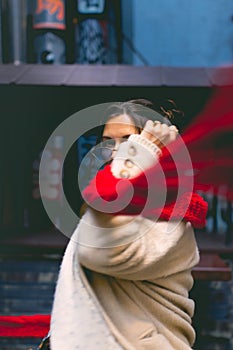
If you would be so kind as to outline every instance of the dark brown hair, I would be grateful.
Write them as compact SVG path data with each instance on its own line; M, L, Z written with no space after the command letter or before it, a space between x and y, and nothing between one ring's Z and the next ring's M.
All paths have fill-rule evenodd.
M101 126L97 138L97 143L99 143L103 133L104 127L108 120L114 117L124 114L128 115L132 121L139 133L141 132L145 125L148 120L157 120L168 125L172 125L170 120L174 118L176 114L181 114L173 100L167 100L161 106L161 101L157 101L157 103L153 103L152 101L142 98L139 99L132 99L125 102L117 102L112 104L108 107L102 120L101 121Z

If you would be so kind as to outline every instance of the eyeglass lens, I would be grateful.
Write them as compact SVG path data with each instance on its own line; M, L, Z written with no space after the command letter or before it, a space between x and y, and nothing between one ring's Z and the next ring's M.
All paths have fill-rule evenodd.
M97 158L105 160L110 160L112 156L112 152L118 148L119 144L123 143L123 142L127 141L127 138L120 138L116 140L114 139L107 139L103 138L103 140L98 145L93 148L92 152Z

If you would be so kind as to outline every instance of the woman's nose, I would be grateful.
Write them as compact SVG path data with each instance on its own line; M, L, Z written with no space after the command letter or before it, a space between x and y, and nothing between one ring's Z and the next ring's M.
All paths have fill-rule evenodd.
M116 154L116 153L118 150L121 142L119 141L115 141L115 144L113 149L112 150L112 158L114 158Z

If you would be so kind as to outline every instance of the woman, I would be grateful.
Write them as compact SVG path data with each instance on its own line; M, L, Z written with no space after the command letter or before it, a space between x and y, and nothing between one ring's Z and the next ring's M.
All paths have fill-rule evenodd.
M93 186L97 183L104 190L111 191L107 183L92 182L84 192L84 197L89 205L71 239L64 256L56 291L51 322L51 348L56 350L65 349L102 349L152 350L163 348L167 350L190 350L196 337L191 322L195 305L188 295L193 283L191 270L200 260L192 227L185 213L183 220L168 220L163 214L159 217L140 214L129 215L129 211L123 215L120 206L125 205L124 201L117 204L117 214L115 202L101 202L93 193ZM148 102L135 100L130 102L114 105L108 111L108 117L103 129L101 144L102 153L110 163L100 172L100 177L108 174L109 178L120 180L125 184L125 180L130 181L136 179L158 162L164 146L175 140L177 136L177 129L164 116L142 106ZM206 204L198 199L198 205L202 207L205 216ZM193 210L191 217L199 214Z

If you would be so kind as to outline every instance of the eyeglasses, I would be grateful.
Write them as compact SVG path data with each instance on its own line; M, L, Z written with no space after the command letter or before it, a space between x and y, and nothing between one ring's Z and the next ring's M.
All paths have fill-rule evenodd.
M118 150L119 145L126 141L127 141L128 137L121 138L115 139L107 139L103 137L101 142L99 144L92 148L91 152L93 155L95 157L100 160L106 161L110 161L112 158L112 156L113 152Z

